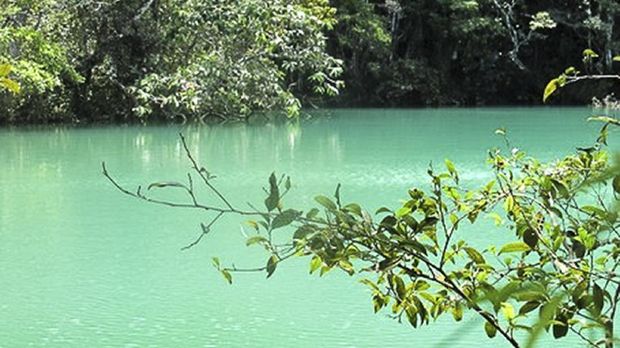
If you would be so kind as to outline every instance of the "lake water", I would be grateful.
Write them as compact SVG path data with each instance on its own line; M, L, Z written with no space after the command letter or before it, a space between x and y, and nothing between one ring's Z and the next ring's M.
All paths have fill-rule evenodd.
M493 108L483 109L389 110L332 110L300 125L156 126L134 126L22 128L0 130L0 347L461 347L504 347L502 339L486 339L480 319L471 316L456 324L449 317L417 330L388 318L385 313L374 314L368 290L356 280L336 271L322 278L308 275L308 259L300 259L281 265L273 278L265 280L264 274L236 274L232 287L212 268L210 258L218 255L224 263L245 266L262 265L266 258L260 250L245 247L241 219L227 218L197 247L184 252L179 249L197 237L200 223L209 219L203 213L149 205L119 194L101 175L100 162L106 160L109 170L123 183L132 187L160 180L182 180L190 167L181 149L177 132L184 132L196 157L218 175L217 186L236 203L263 202L262 188L272 170L292 176L294 191L285 199L288 205L308 207L316 194L332 194L337 183L341 183L344 200L361 202L371 211L381 205L396 207L408 188L425 184L427 164L450 158L455 162L465 183L475 184L487 179L486 150L503 143L493 130L506 126L513 144L545 159L553 159L594 141L599 125L585 122L590 110L573 108ZM481 242L502 231L474 231L467 238ZM576 340L560 341L563 346L577 346Z

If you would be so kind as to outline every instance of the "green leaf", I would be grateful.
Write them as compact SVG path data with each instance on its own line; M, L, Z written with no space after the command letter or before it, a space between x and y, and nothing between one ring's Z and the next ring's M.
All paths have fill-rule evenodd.
M8 64L0 64L0 77L6 77L10 74L12 70L12 66Z
M301 240L306 238L309 234L314 232L316 230L310 225L301 225L295 232L293 236L293 240Z
M509 321L515 318L515 314L514 307L509 303L505 302L501 304L501 310L504 317Z
M269 212L273 211L278 205L279 204L280 196L279 189L277 183L277 179L274 172L270 175L269 182L270 188L268 197L265 200L265 206Z
M173 187L186 188L186 186L185 185L178 182L156 182L151 184L150 184L147 189L150 190L154 188L160 188Z
M554 187L562 198L569 198L570 194L569 190L566 184L558 180L553 179L549 179Z
M614 191L615 192L620 194L620 175L616 175L618 176L615 176L612 182L612 186Z
M397 218L401 218L408 215L412 212L412 209L410 207L404 206L403 206L395 212L395 217Z
M591 49L587 48L589 49L584 49L583 54L584 58L598 58L599 56L596 52Z
M445 163L446 167L450 174L454 175L456 173L456 169L454 163L448 159L445 159Z
M567 324L563 323L561 324L557 323L553 325L553 335L555 339L561 338L567 335L569 329Z
M524 347L527 348L533 348L536 342L539 337L545 330L548 326L552 319L561 301L561 297L553 297L550 301L543 305L540 309L539 319L534 326L533 326L527 341Z
M523 237L524 243L532 249L534 249L539 241L539 237L537 233L532 229L528 229L524 232Z
M361 206L355 203L353 203L346 205L344 208L345 210L358 216L361 217L363 216Z
M17 82L7 78L0 78L0 85L1 85L8 90L13 93L16 94L20 93L21 88L19 84Z
M289 209L284 211L273 219L271 226L272 230L290 225L300 214L301 213L297 211L292 209Z
M264 236L258 235L254 235L256 236L249 237L246 242L246 246L250 246L259 243L266 242L268 241Z
M340 192L341 184L339 183L336 188L334 195L335 198L338 205L339 207L341 203L340 198Z
M458 322L462 320L463 316L463 309L461 305L459 304L458 304L453 307L452 308L452 313L454 320Z
M492 212L488 214L489 219L490 218L493 219L495 226L501 226L503 222L502 218L501 217L498 213L494 212Z
M514 208L514 199L512 195L511 195L507 197L506 198L504 204L504 208L506 212L511 212Z
M531 250L530 246L528 246L528 244L521 242L512 242L514 243L510 243L503 245L499 252L499 255L506 253L521 252L523 252Z
M618 126L620 126L620 120L617 119L613 117L605 116L592 116L587 119L588 121L592 121L608 123Z
M594 306L593 308L594 312L596 315L600 315L604 305L604 292L602 288L597 284L595 283L593 287L593 302Z
M575 67L571 66L571 67L566 68L564 74L567 75L573 75L578 73L578 72Z
M322 266L322 259L318 256L315 255L311 260L310 265L310 274L314 273L314 272Z
M218 257L213 257L212 259L212 263L215 268L219 269L221 265L220 260Z
M620 56L615 56L611 59L616 62L620 62Z
M393 212L389 209L385 207L382 207L378 209L375 213L375 215L377 215L383 213L391 213Z
M275 272L277 265L278 262L278 258L274 255L273 255L268 259L266 267L267 277L267 278L271 277L271 275Z
M259 227L258 223L256 221L252 220L248 220L247 222L246 220L246 224L254 229L258 231Z
M524 315L534 310L540 306L540 302L538 301L528 301L530 302L526 302L519 310L519 315Z
M313 219L318 215L320 211L316 208L312 208L306 215L306 218L309 219Z
M464 249L472 261L473 261L477 264L484 264L485 260L482 254L475 249L470 247L465 247Z
M487 321L486 321L484 325L484 328L486 333L489 338L492 338L496 336L497 329L496 328L494 325Z
M545 103L552 94L558 89L559 85L559 81L557 78L550 80L545 88L543 96L543 102Z
M337 207L335 203L329 198L325 196L321 195L320 195L316 197L315 198L316 203L317 202L327 209L332 212L337 210Z
M385 300L383 296L380 296L382 295L378 293L373 296L373 302L374 312L376 313L383 308L386 304Z
M355 271L352 264L349 261L345 260L340 260L338 263L339 267L350 275L352 275L356 272Z
M232 284L232 277L231 273L227 270L221 270L220 272L225 279L226 279L229 284Z

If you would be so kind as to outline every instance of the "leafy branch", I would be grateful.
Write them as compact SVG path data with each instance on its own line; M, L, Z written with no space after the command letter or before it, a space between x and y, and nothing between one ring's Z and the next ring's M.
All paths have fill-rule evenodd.
M445 171L427 170L432 189L427 192L416 187L409 190L407 200L397 209L382 208L372 215L356 203L343 203L340 184L332 197L316 196L318 206L306 212L285 207L283 198L291 191L290 177L272 174L269 178L263 208L239 209L214 183L215 177L194 158L184 137L179 136L191 166L186 182L159 182L150 184L145 193L139 185L134 192L119 184L102 164L103 174L120 192L149 203L179 208L198 209L214 215L207 223L202 224L199 236L182 250L197 246L223 215L244 216L254 234L247 236L247 246L260 246L268 253L266 263L253 267L224 266L217 257L212 263L228 282L232 284L234 272L264 272L269 279L280 263L297 256L310 257L310 273L324 274L336 268L351 275L365 275L361 282L370 288L375 312L388 308L395 319L408 321L413 327L428 324L448 312L459 322L466 308L485 320L484 330L489 337L500 336L513 347L521 346L515 335L518 330L530 333L526 346L532 346L542 330L551 328L555 339L572 333L590 345L611 347L613 343L613 322L620 297L620 277L616 272L620 250L620 228L617 211L605 192L608 187L616 194L620 194L620 181L617 167L610 165L605 148L608 127L619 123L614 119L598 119L606 123L595 145L553 163L543 163L510 146L505 130L497 133L506 137L506 156L501 149L490 150L488 161L495 178L476 190L461 185L456 165L446 159ZM482 249L468 243L460 231L462 225L485 226L480 216L491 218L505 230L508 243L500 247L490 245ZM168 201L152 197L149 192L155 189L182 189L187 195L186 201ZM214 202L202 203L196 191L195 178L214 194ZM275 230L289 231L286 240L272 238ZM599 341L591 339L601 332Z

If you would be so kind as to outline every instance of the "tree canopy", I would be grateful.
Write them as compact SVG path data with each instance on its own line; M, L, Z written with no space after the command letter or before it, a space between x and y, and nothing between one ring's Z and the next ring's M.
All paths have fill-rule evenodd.
M43 1L11 1L0 10L0 20L7 24L0 33L0 63L12 64L15 78L23 86L20 95L5 94L0 102L2 117L10 121L82 119L204 118L211 117L242 119L255 112L280 112L290 116L298 115L301 99L310 94L335 95L343 84L338 78L342 71L341 61L330 56L325 50L326 38L324 32L334 25L334 11L325 0L273 1L244 0L236 2L222 1L174 1L170 0L112 1L47 0Z
M0 97L0 120L6 122L30 122L169 119L244 119L255 113L296 116L302 106L328 105L343 106L393 106L527 104L540 103L539 91L554 74L557 67L576 65L574 60L586 47L599 55L586 73L611 73L620 68L611 53L620 51L617 24L620 14L620 5L612 0L563 1L559 0L424 0L420 1L310 0L175 1L171 0L86 1L82 0L6 0L0 10L0 64L12 65L13 79L22 86L20 94L5 92ZM596 84L571 89L553 101L559 103L585 102L590 97L610 90L610 85Z

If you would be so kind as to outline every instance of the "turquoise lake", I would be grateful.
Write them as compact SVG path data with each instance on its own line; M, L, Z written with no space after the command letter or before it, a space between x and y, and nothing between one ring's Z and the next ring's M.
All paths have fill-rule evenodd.
M507 347L500 338L486 339L480 318L469 316L456 324L449 315L430 325L417 330L388 318L386 312L374 314L368 289L342 272L331 272L322 278L308 274L308 258L283 264L269 281L264 274L235 274L233 285L228 285L211 265L211 257L218 256L226 265L249 266L263 265L267 256L257 248L246 248L242 218L226 217L196 248L180 251L199 235L199 224L210 217L204 213L150 205L120 194L101 174L101 161L121 183L133 188L156 181L183 180L190 169L177 134L183 132L196 158L219 177L213 182L239 207L250 201L262 205L267 177L273 172L290 174L294 190L284 199L287 205L308 208L317 194L331 195L339 182L344 200L361 202L370 212L383 205L396 208L410 187L426 185L428 163L442 164L446 157L455 163L465 184L476 185L490 178L486 158L488 149L504 144L494 131L505 126L513 145L548 161L573 152L576 147L592 144L601 125L585 121L592 111L584 108L483 108L477 109L354 110L326 110L313 119L294 124L195 126L128 126L0 128L0 347ZM503 230L467 230L471 243L502 239ZM570 338L557 342L541 340L539 346L579 346L579 341ZM618 135L611 133L612 147ZM160 197L167 197L167 192L155 192Z

